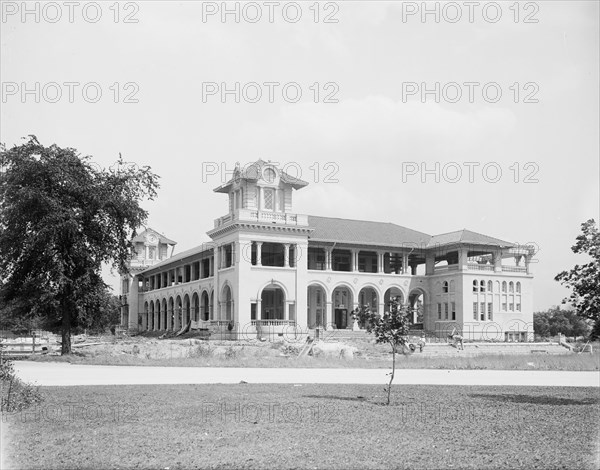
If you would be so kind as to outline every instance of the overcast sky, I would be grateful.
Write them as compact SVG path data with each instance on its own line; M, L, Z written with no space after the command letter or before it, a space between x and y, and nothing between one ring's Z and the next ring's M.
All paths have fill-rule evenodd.
M227 212L227 196L211 191L227 178L237 161L243 165L259 158L279 162L310 185L294 194L294 209L298 213L391 222L433 235L465 228L517 243L535 243L540 248L534 270L534 309L540 310L559 303L568 292L552 279L558 272L584 260L570 251L583 221L599 217L599 21L598 2L509 2L469 4L429 2L430 13L423 16L422 2L285 2L227 3L230 12L223 19L221 2L151 2L120 3L26 3L30 13L23 12L22 2L2 2L2 88L1 141L11 147L32 133L45 145L71 146L103 165L111 165L121 152L126 160L149 166L162 177L158 200L143 205L151 213L147 224L178 242L176 252L204 243L215 219Z

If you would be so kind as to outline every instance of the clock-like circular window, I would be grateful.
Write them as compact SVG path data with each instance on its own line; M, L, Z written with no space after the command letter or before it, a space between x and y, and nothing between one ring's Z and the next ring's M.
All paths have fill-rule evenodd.
M275 181L276 175L275 171L271 168L266 168L263 174L264 180L270 183L271 183Z
M152 243L156 243L157 239L157 237L156 236L152 234L153 235L149 235L148 240L148 242Z

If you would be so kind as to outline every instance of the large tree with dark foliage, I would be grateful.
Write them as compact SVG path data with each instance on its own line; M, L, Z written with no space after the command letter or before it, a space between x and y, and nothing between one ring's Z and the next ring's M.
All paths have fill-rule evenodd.
M577 236L575 245L570 249L577 254L586 254L591 258L590 262L580 265L576 265L573 269L559 273L554 279L572 289L570 297L564 299L563 303L571 303L581 317L588 318L595 321L593 336L600 337L600 233L594 219L590 219L582 224L582 233Z
M131 240L137 228L145 222L148 213L139 205L142 200L155 198L159 178L147 167L140 168L121 159L111 168L105 169L93 164L90 157L82 157L74 148L61 148L55 145L44 147L34 135L25 143L7 150L4 144L0 149L0 303L1 309L23 318L43 318L47 324L59 327L62 333L62 354L71 353L71 329L76 326L90 323L90 316L101 307L107 287L101 276L101 265L106 262L122 272L127 271L127 262L131 254Z
M535 333L545 338L556 335L560 333L568 337L586 336L589 332L590 328L587 322L573 310L561 310L557 305L546 311L534 313L534 329Z

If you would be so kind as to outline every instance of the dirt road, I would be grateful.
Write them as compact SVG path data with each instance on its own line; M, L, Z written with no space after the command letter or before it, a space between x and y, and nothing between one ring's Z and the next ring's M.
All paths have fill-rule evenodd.
M306 384L310 383L365 384L383 384L389 379L387 369L328 369L268 368L206 368L184 367L151 367L74 365L66 363L43 363L23 361L15 361L14 366L18 376L26 381L44 386L109 385L150 384L197 384L238 383L242 381L249 383L289 383ZM592 371L527 371L406 369L396 371L394 383L399 384L464 385L550 386L600 387L600 373Z

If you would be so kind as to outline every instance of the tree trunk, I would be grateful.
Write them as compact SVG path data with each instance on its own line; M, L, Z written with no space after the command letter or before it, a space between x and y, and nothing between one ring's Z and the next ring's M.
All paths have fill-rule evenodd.
M395 373L395 363L396 349L394 346L392 349L393 364L392 367L392 372L390 378L390 379L387 390L387 405L391 404L390 403L390 400L391 388Z
M61 302L62 312L62 338L61 355L69 354L72 352L71 345L71 317L70 302Z

